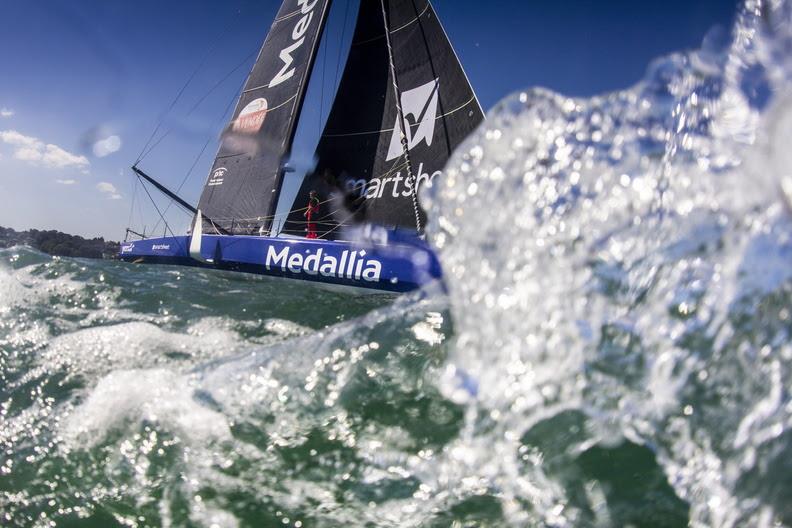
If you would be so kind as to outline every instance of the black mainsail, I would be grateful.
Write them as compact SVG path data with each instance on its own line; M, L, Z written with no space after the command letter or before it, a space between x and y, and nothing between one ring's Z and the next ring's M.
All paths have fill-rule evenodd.
M428 0L361 0L357 24L346 66L335 101L317 149L318 164L316 170L305 178L296 198L285 229L286 233L301 234L305 223L302 213L311 190L316 190L323 204L319 226L320 237L335 238L340 234L339 226L363 221L418 230L426 217L413 200L416 179L419 187L440 174L452 152L483 120L483 112L439 20Z
M307 78L310 71L327 17L330 0L284 0L248 78L229 125L224 133L223 140L197 207L215 224L205 226L208 232L221 228L233 234L255 234L267 232L270 228L283 176L282 163L289 152L304 99Z

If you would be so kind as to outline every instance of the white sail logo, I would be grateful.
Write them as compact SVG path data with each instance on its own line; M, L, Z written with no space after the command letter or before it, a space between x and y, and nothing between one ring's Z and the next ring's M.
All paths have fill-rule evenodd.
M401 104L404 117L404 131L407 137L408 149L412 151L421 141L425 141L428 147L432 145L439 100L439 78L414 89L401 93ZM386 161L390 161L399 157L403 154L403 148L401 140L401 132L397 117ZM409 119L408 115L413 117L413 122Z
M305 36L313 18L313 11L319 0L298 0L297 3L303 16L299 19L295 25L291 35L293 42L279 53L279 57L283 64L282 68L269 83L270 88L274 87L293 77L295 70L293 53L299 49L305 41Z
M232 128L235 132L252 135L256 134L261 130L268 111L268 101L264 98L258 98L251 101L243 108L238 117L233 123Z
M221 167L214 170L211 175L209 182L208 181L207 186L218 186L224 184L224 178L228 170L224 167Z

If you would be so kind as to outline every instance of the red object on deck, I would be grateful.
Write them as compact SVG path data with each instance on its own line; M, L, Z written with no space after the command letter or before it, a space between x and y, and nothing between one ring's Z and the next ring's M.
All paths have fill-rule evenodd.
M316 230L318 229L316 223L312 222L314 216L318 215L320 206L318 200L314 199L310 199L308 204L305 216L307 220L307 233L306 238L311 239L317 239L318 237Z

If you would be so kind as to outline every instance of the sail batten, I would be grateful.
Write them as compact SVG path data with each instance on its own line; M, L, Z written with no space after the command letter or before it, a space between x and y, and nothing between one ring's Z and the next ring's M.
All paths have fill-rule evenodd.
M245 84L230 122L224 131L223 139L200 199L199 206L204 215L222 223L221 227L235 234L255 234L268 232L271 226L271 219L282 181L282 164L290 149L305 94L307 78L326 22L330 0L284 0L274 21Z
M325 133L321 135L323 137L333 138L366 135L379 135L383 133L392 132L396 129L393 127L378 130L357 132L339 133ZM480 110L477 98L474 96L466 102L458 107L442 115L436 116L435 120L446 118L462 110L471 105L475 102L478 109Z

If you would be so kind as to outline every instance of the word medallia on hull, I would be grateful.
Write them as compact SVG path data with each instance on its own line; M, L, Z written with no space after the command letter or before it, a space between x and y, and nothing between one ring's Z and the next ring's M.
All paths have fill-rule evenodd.
M195 213L191 236L150 239L122 245L120 257L128 261L203 266L389 291L408 291L440 277L438 260L421 238L426 216L415 198L419 187L439 176L454 149L483 121L483 112L429 0L361 0L344 72L316 151L317 167L304 177L292 203L280 204L289 213L277 216L284 176L284 162L288 159L314 63L328 17L330 0L284 0L238 100L197 206L193 208L136 167L134 172ZM306 220L308 203L319 204ZM305 238L308 227L312 238Z
M324 255L324 249L320 248L314 253L310 253L305 257L299 253L290 254L290 249L287 245L278 253L273 246L268 246L265 266L267 270L271 270L273 266L279 266L284 273L287 269L294 274L304 273L308 275L351 279L372 282L379 282L382 271L382 264L374 259L363 260L366 255L366 250L354 251L343 250L340 260L331 255Z

